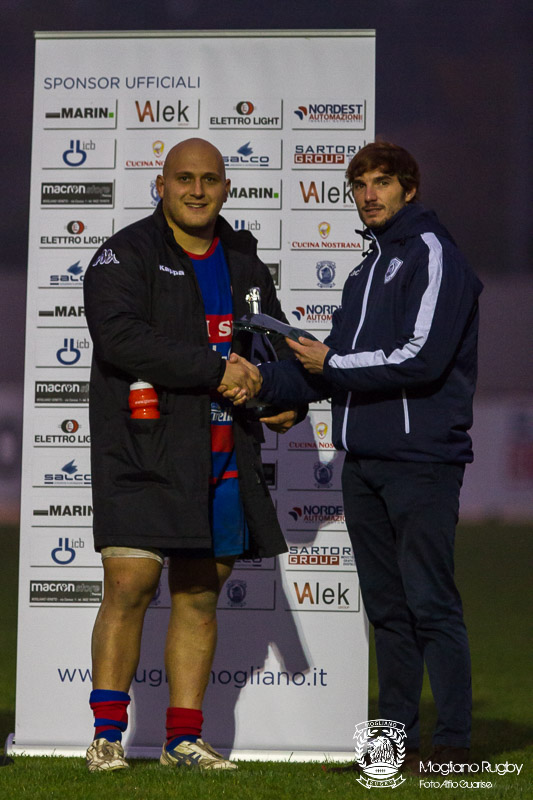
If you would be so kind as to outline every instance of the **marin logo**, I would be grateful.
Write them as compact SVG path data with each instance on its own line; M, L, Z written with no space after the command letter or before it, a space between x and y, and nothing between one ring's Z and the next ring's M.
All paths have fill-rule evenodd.
M245 600L247 592L247 585L246 581L235 579L229 581L226 585L226 594L230 603L234 607L243 607L246 605Z
M393 258L390 262L385 275L384 282L385 284L391 281L399 270L403 264L403 261L397 258Z
M333 288L335 285L334 281L336 269L336 263L331 261L319 261L316 265L316 270L318 281L318 286L321 288Z
M93 263L92 266L101 265L118 264L120 263L115 254L113 250L109 249L104 249Z
M403 724L392 720L378 719L357 724L353 738L356 742L355 747L355 759L361 769L362 775L356 780L366 788L379 787L386 787L395 788L406 780L401 775L397 776L405 757L405 742L406 734Z

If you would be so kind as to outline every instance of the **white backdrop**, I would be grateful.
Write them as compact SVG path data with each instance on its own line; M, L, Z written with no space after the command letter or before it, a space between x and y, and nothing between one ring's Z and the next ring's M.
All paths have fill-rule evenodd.
M340 302L343 281L361 257L362 246L344 173L351 156L374 136L374 34L370 32L299 32L37 34L27 312L16 729L10 752L82 754L93 734L90 707L90 633L102 592L102 569L93 548L87 393L91 348L83 311L83 274L93 251L113 232L152 211L157 201L154 181L172 144L198 134L214 143L224 155L233 189L223 213L233 227L250 229L258 239L261 257L270 267L287 317L323 337ZM367 630L351 548L345 531L340 479L342 457L332 448L329 405L313 406L306 421L283 437L268 433L262 457L291 553L281 558L239 562L219 601L220 641L205 704L205 738L236 757L275 758L351 757L353 725L367 718ZM140 665L132 685L131 723L124 742L131 755L157 755L163 738L167 692L162 658L169 603L165 573L147 615Z

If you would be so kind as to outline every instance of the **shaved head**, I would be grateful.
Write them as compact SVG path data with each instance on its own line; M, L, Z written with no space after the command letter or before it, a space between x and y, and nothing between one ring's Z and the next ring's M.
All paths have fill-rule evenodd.
M177 144L171 148L166 157L163 169L163 175L165 179L174 168L176 163L182 164L187 162L189 158L208 157L214 158L218 165L221 177L225 180L225 164L221 153L216 147L206 140L198 137L192 137Z

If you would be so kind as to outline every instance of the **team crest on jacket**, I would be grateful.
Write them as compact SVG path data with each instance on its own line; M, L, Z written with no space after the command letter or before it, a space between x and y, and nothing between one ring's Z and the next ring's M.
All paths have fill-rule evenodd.
M403 723L392 720L379 719L357 724L353 738L356 742L355 749L355 759L359 766L362 774L357 781L367 788L376 787L387 787L394 788L404 782L405 778L397 774L401 767L405 757L405 741L406 735Z
M397 258L393 258L390 262L385 275L384 283L390 282L396 274L402 265L403 261Z

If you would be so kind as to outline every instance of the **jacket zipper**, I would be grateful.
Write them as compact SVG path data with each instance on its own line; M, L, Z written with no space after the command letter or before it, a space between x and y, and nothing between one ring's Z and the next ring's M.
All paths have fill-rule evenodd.
M405 433L408 434L410 433L410 424L408 404L407 400L406 391L404 387L402 390L402 397L404 416L404 425Z
M354 337L352 345L352 350L354 349L359 334L364 322L366 315L367 304L375 267L381 255L381 249L378 241L374 234L370 231L370 233L377 247L377 256L371 267L367 281L364 294L360 320L356 331ZM341 438L345 451L349 452L346 439L347 425L348 417L352 395L351 389L348 394L344 415Z

